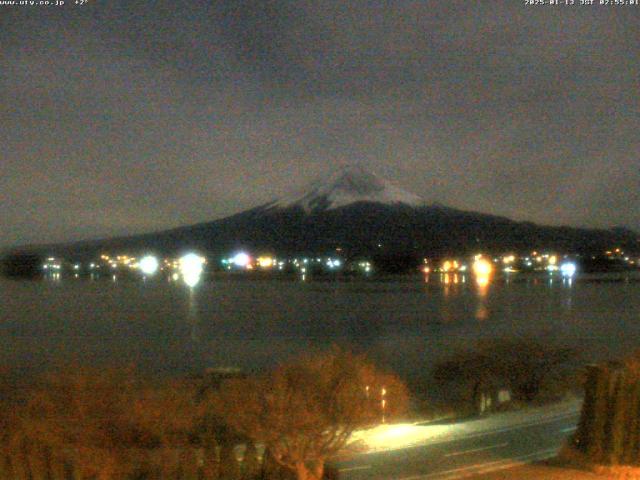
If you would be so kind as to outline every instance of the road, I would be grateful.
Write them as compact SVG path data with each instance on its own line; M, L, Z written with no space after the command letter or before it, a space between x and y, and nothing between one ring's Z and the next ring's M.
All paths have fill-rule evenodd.
M568 408L543 414L515 416L511 414L503 417L503 421L476 421L476 429L465 429L456 435L455 424L449 435L421 441L419 445L413 445L361 454L335 465L340 470L340 480L439 480L471 477L478 474L507 468L555 456L562 444L575 429L579 416L579 403Z

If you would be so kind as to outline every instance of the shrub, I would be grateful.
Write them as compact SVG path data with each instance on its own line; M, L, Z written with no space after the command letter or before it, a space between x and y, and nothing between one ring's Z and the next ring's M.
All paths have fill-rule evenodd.
M75 366L58 373L45 375L27 389L23 397L13 404L11 423L5 431L5 477L17 480L24 478L63 478L122 479L154 474L176 479L177 472L185 472L197 465L191 440L195 410L192 405L193 394L187 386L170 383L152 384L141 380L131 370L79 368Z
M336 348L326 353L302 357L293 362L281 366L263 377L227 381L211 402L211 407L237 431L256 441L264 443L269 451L269 457L296 474L299 480L318 480L323 477L325 461L344 447L355 429L381 421L383 415L392 416L405 410L408 397L406 389L397 377L379 372L363 357Z
M557 399L567 392L571 387L571 372L570 365L576 354L570 349L544 345L533 341L499 339L481 342L473 349L456 353L450 358L436 365L433 372L433 378L438 386L447 388L455 393L449 399L465 404L473 410L478 409L478 403L483 395L491 395L493 407L500 403L496 397L499 390L509 391L512 401L527 402Z

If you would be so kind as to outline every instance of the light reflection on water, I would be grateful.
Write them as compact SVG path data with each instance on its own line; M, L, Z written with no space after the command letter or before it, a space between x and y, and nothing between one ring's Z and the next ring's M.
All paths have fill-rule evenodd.
M304 281L231 279L211 280L200 278L190 286L181 278L167 283L161 276L143 280L120 277L115 281L65 278L36 282L0 281L0 346L0 364L23 364L41 367L58 358L72 355L93 360L131 362L155 371L183 372L224 365L249 369L275 363L291 354L339 342L369 352L376 360L407 376L424 374L437 359L445 357L455 349L472 346L477 339L496 337L544 338L579 346L595 357L635 347L634 339L640 338L640 284L634 276L628 283L605 277L566 279L518 275L479 281L474 275L451 274L447 277L433 274L409 280L387 281L320 282L310 277Z
M203 274L199 273L187 272L189 273L183 273L182 277L182 281L189 287L192 288L199 284L202 279L202 275Z
M198 282L194 284L187 284L189 287L189 292L188 311L187 320L190 326L190 337L192 341L197 343L200 339L199 330L199 319L197 299L194 289L194 287Z

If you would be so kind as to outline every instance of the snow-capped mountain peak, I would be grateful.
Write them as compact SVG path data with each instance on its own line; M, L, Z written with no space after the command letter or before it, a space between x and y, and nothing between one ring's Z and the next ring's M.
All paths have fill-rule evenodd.
M325 179L318 179L303 190L282 198L274 202L273 206L283 208L298 206L307 211L331 209L340 207L359 202L369 202L390 205L398 205L419 206L424 204L423 199L394 185L390 182L360 167L351 167L341 169Z

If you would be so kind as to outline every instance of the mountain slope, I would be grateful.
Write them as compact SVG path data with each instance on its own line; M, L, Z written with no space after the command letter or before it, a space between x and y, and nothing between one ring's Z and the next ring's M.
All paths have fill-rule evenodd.
M518 222L502 217L453 209L438 205L426 205L418 196L400 189L389 182L361 169L342 169L324 181L315 182L307 189L244 212L210 222L142 235L43 247L32 249L45 254L57 254L81 258L93 256L102 251L138 253L152 251L164 254L173 254L189 249L197 249L214 254L225 254L241 248L256 252L272 252L278 254L322 254L332 252L339 247L348 255L435 255L484 251L529 251L533 249L551 249L568 252L600 253L613 247L621 247L632 252L640 252L640 242L637 234L625 229L603 230L541 226L526 222Z

